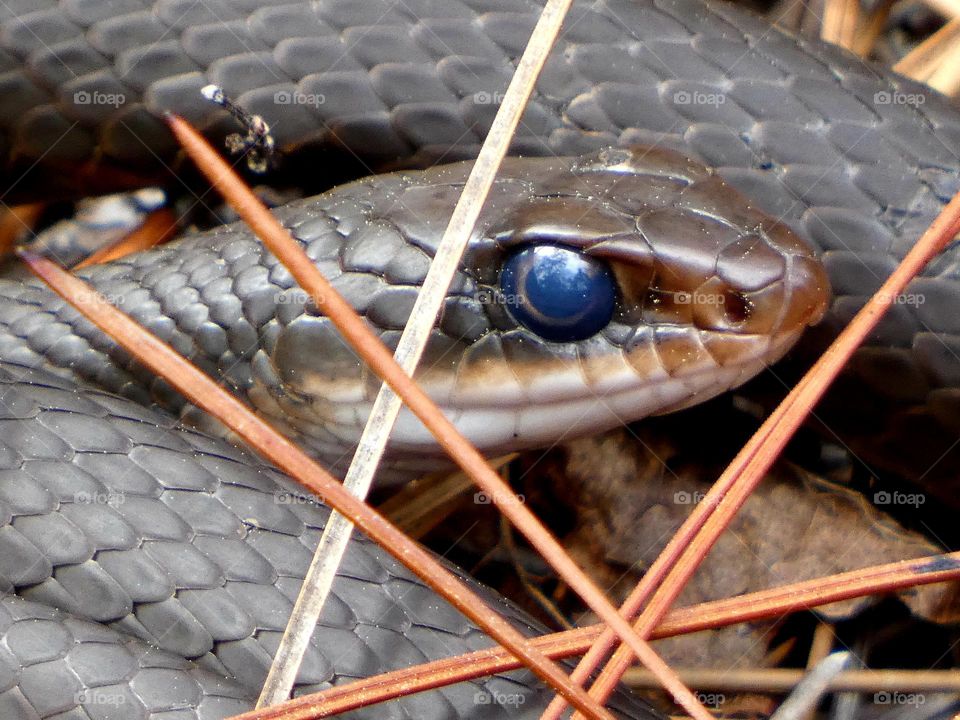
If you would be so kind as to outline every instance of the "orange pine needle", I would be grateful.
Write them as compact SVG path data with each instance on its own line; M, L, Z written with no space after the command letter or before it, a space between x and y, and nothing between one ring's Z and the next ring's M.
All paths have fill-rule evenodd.
M175 236L179 228L175 215L169 209L162 209L151 213L140 227L114 243L100 249L76 265L73 269L80 269L93 265L108 262L165 243Z
M657 639L776 617L839 601L897 589L960 579L960 552L864 568L841 574L805 581L722 600L704 603L672 611L650 636ZM311 720L350 711L409 694L517 669L520 664L502 648L496 647L387 673L297 698L289 702L236 716L230 720ZM533 643L551 659L562 659L582 653L602 634L602 626L597 625L539 637Z

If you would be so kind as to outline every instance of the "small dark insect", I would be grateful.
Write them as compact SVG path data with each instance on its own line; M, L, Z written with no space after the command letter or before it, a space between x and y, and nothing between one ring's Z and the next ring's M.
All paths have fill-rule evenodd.
M226 95L220 86L210 84L201 89L201 93L205 98L227 110L246 130L246 134L234 133L226 137L226 146L231 154L237 156L244 155L251 172L262 174L275 167L278 159L275 147L275 142L268 124L260 115L252 114Z

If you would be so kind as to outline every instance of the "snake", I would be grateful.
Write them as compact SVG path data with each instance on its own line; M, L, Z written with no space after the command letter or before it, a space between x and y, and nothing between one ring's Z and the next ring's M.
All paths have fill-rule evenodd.
M788 352L800 361L821 350L880 283L958 188L960 117L947 98L824 43L794 37L737 7L691 0L576 2L538 83L447 298L418 378L465 434L487 452L536 446L694 404L743 383ZM44 0L0 4L0 185L5 203L72 197L188 177L161 116L176 111L219 144L236 126L199 93L212 82L269 123L284 162L269 179L319 189L366 173L381 172L277 209L276 215L388 345L395 344L450 211L541 6L532 0L283 2L279 0ZM0 282L0 574L7 592L0 603L0 716L15 718L221 718L251 708L329 511L275 470L233 446L218 428L42 285L4 280ZM98 291L223 382L335 470L347 463L377 384L284 270L243 226L227 225L81 273ZM957 420L956 248L952 246L918 277L852 362L823 409L832 429L861 457L950 498L952 456ZM358 536L352 542L298 677L297 693L487 645L488 639L381 549ZM514 673L444 688L355 713L355 717L536 717L550 697L527 673ZM400 416L385 474L401 477L443 459L411 416ZM508 602L473 583L516 626L531 635L543 629ZM622 717L659 718L651 708L622 693L611 702Z

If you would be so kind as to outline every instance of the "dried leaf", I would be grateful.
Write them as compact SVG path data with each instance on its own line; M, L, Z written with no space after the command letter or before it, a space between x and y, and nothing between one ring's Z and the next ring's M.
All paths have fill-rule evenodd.
M873 565L937 553L942 549L921 535L903 527L862 494L827 481L787 463L779 463L754 493L682 594L678 605L683 606ZM720 468L697 461L650 424L637 437L624 429L564 445L565 468L551 472L551 494L576 505L577 524L563 542L582 566L592 568L598 582L621 592L635 581L704 494ZM666 657L687 666L705 665L746 666L763 664L773 624L739 626L657 643ZM940 584L898 591L897 595L918 617L935 622L960 621L957 584ZM818 611L830 621L846 619L872 605L875 599L864 598L835 603Z

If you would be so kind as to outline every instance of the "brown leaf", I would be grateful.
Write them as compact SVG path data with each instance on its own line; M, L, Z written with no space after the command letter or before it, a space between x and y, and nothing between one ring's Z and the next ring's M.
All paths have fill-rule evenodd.
M935 554L942 549L917 533L905 529L863 495L819 478L792 465L780 462L748 501L680 597L679 607L887 562ZM569 443L564 448L567 458L563 472L552 472L551 493L576 507L578 522L563 540L582 567L591 567L598 581L620 594L634 582L705 493L721 468L696 463L655 428L645 427L637 438L625 429ZM723 663L725 667L763 664L772 624L735 627L657 643L664 655L687 666ZM918 617L935 622L958 621L957 584L941 584L899 591L897 595ZM876 601L864 598L835 603L819 610L822 616L832 621L850 618Z

